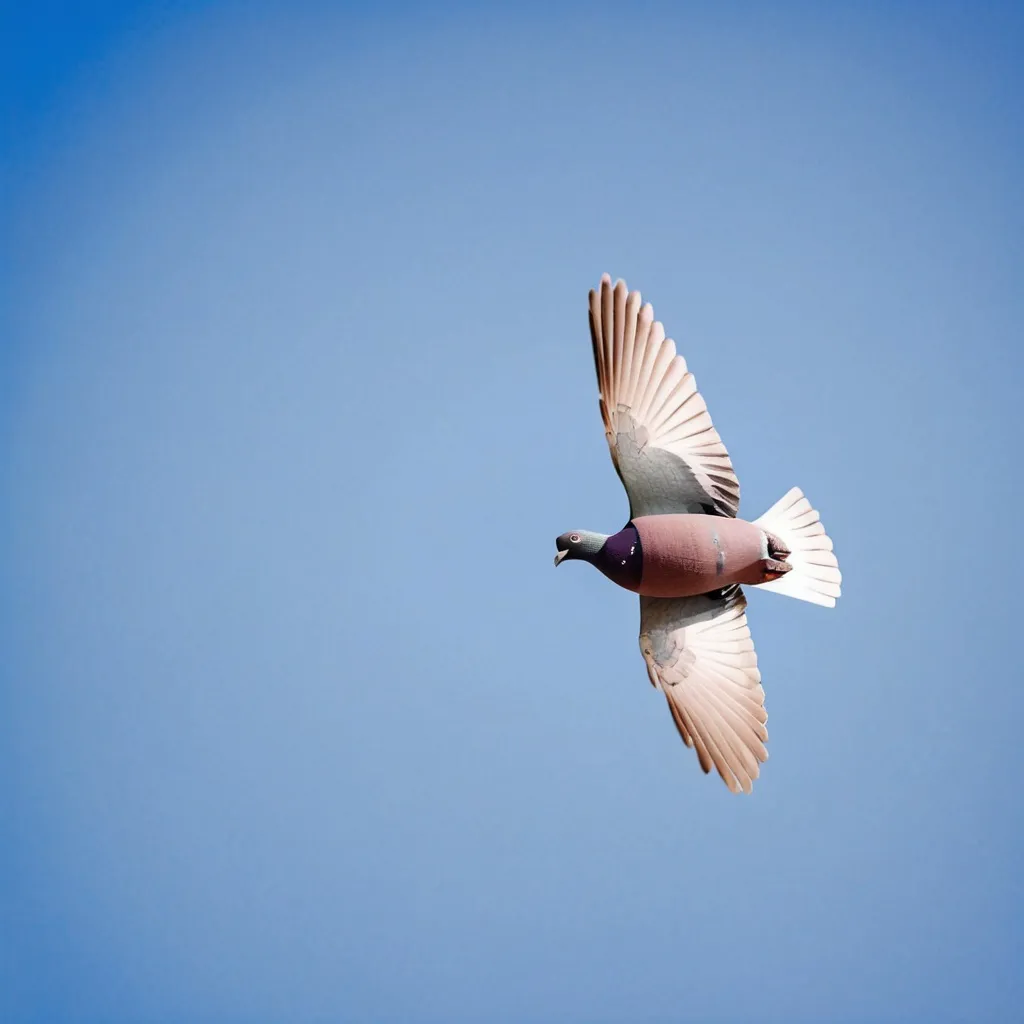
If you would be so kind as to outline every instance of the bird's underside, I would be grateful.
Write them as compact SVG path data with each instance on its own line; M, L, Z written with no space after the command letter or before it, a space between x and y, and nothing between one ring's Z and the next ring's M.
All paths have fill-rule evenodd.
M789 553L780 540L756 525L743 520L712 515L666 513L659 515L638 517L630 522L637 532L642 551L641 574L637 587L626 587L648 597L684 597L714 592L733 584L758 585L778 578L791 569L784 557Z

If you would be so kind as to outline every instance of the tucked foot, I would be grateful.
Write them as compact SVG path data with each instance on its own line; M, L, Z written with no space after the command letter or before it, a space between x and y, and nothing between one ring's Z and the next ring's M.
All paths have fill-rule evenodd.
M787 562L773 558L769 558L764 561L764 582L771 582L780 578L792 570L792 566Z

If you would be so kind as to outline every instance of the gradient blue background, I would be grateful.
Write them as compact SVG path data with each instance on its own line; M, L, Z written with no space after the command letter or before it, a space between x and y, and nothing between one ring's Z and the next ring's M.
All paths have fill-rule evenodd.
M0 1019L16 1021L1012 1021L1024 996L1019 615L1024 241L1024 17L1010 4L785 4L491 9L96 3L88 15L46 4L3 6L3 122L0 140L0 821ZM570 528L618 529L627 510L601 434L586 326L586 293L605 269L643 291L687 356L738 470L750 519L798 483L822 512L844 568L844 596L835 612L755 592L749 614L767 692L772 755L751 798L732 797L681 744L636 650L637 600L581 565L552 570L553 537Z

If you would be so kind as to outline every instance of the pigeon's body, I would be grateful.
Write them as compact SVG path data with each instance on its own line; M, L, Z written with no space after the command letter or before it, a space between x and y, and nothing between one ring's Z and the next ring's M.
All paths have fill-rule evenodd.
M829 607L839 598L841 574L817 512L795 487L753 523L738 518L740 487L728 454L717 433L686 363L640 296L604 274L599 291L590 292L590 323L602 418L613 462L630 500L630 520L625 528L611 536L581 530L558 537L555 565L566 559L587 560L618 585L640 594L641 621L640 646L652 684L665 693L675 725L686 745L695 747L704 772L714 766L732 791L748 791L767 757L764 696L739 584L756 586Z
M605 575L624 588L645 596L666 598L694 596L711 592L733 584L762 584L777 578L788 569L776 556L783 554L780 543L763 529L743 520L703 514L666 514L638 517L617 534L609 537L593 562Z

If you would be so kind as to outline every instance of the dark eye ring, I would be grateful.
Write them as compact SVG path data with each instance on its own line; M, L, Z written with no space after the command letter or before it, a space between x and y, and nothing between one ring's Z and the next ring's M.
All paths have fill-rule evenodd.
M574 533L569 536L570 543L579 543L581 537L577 534Z

